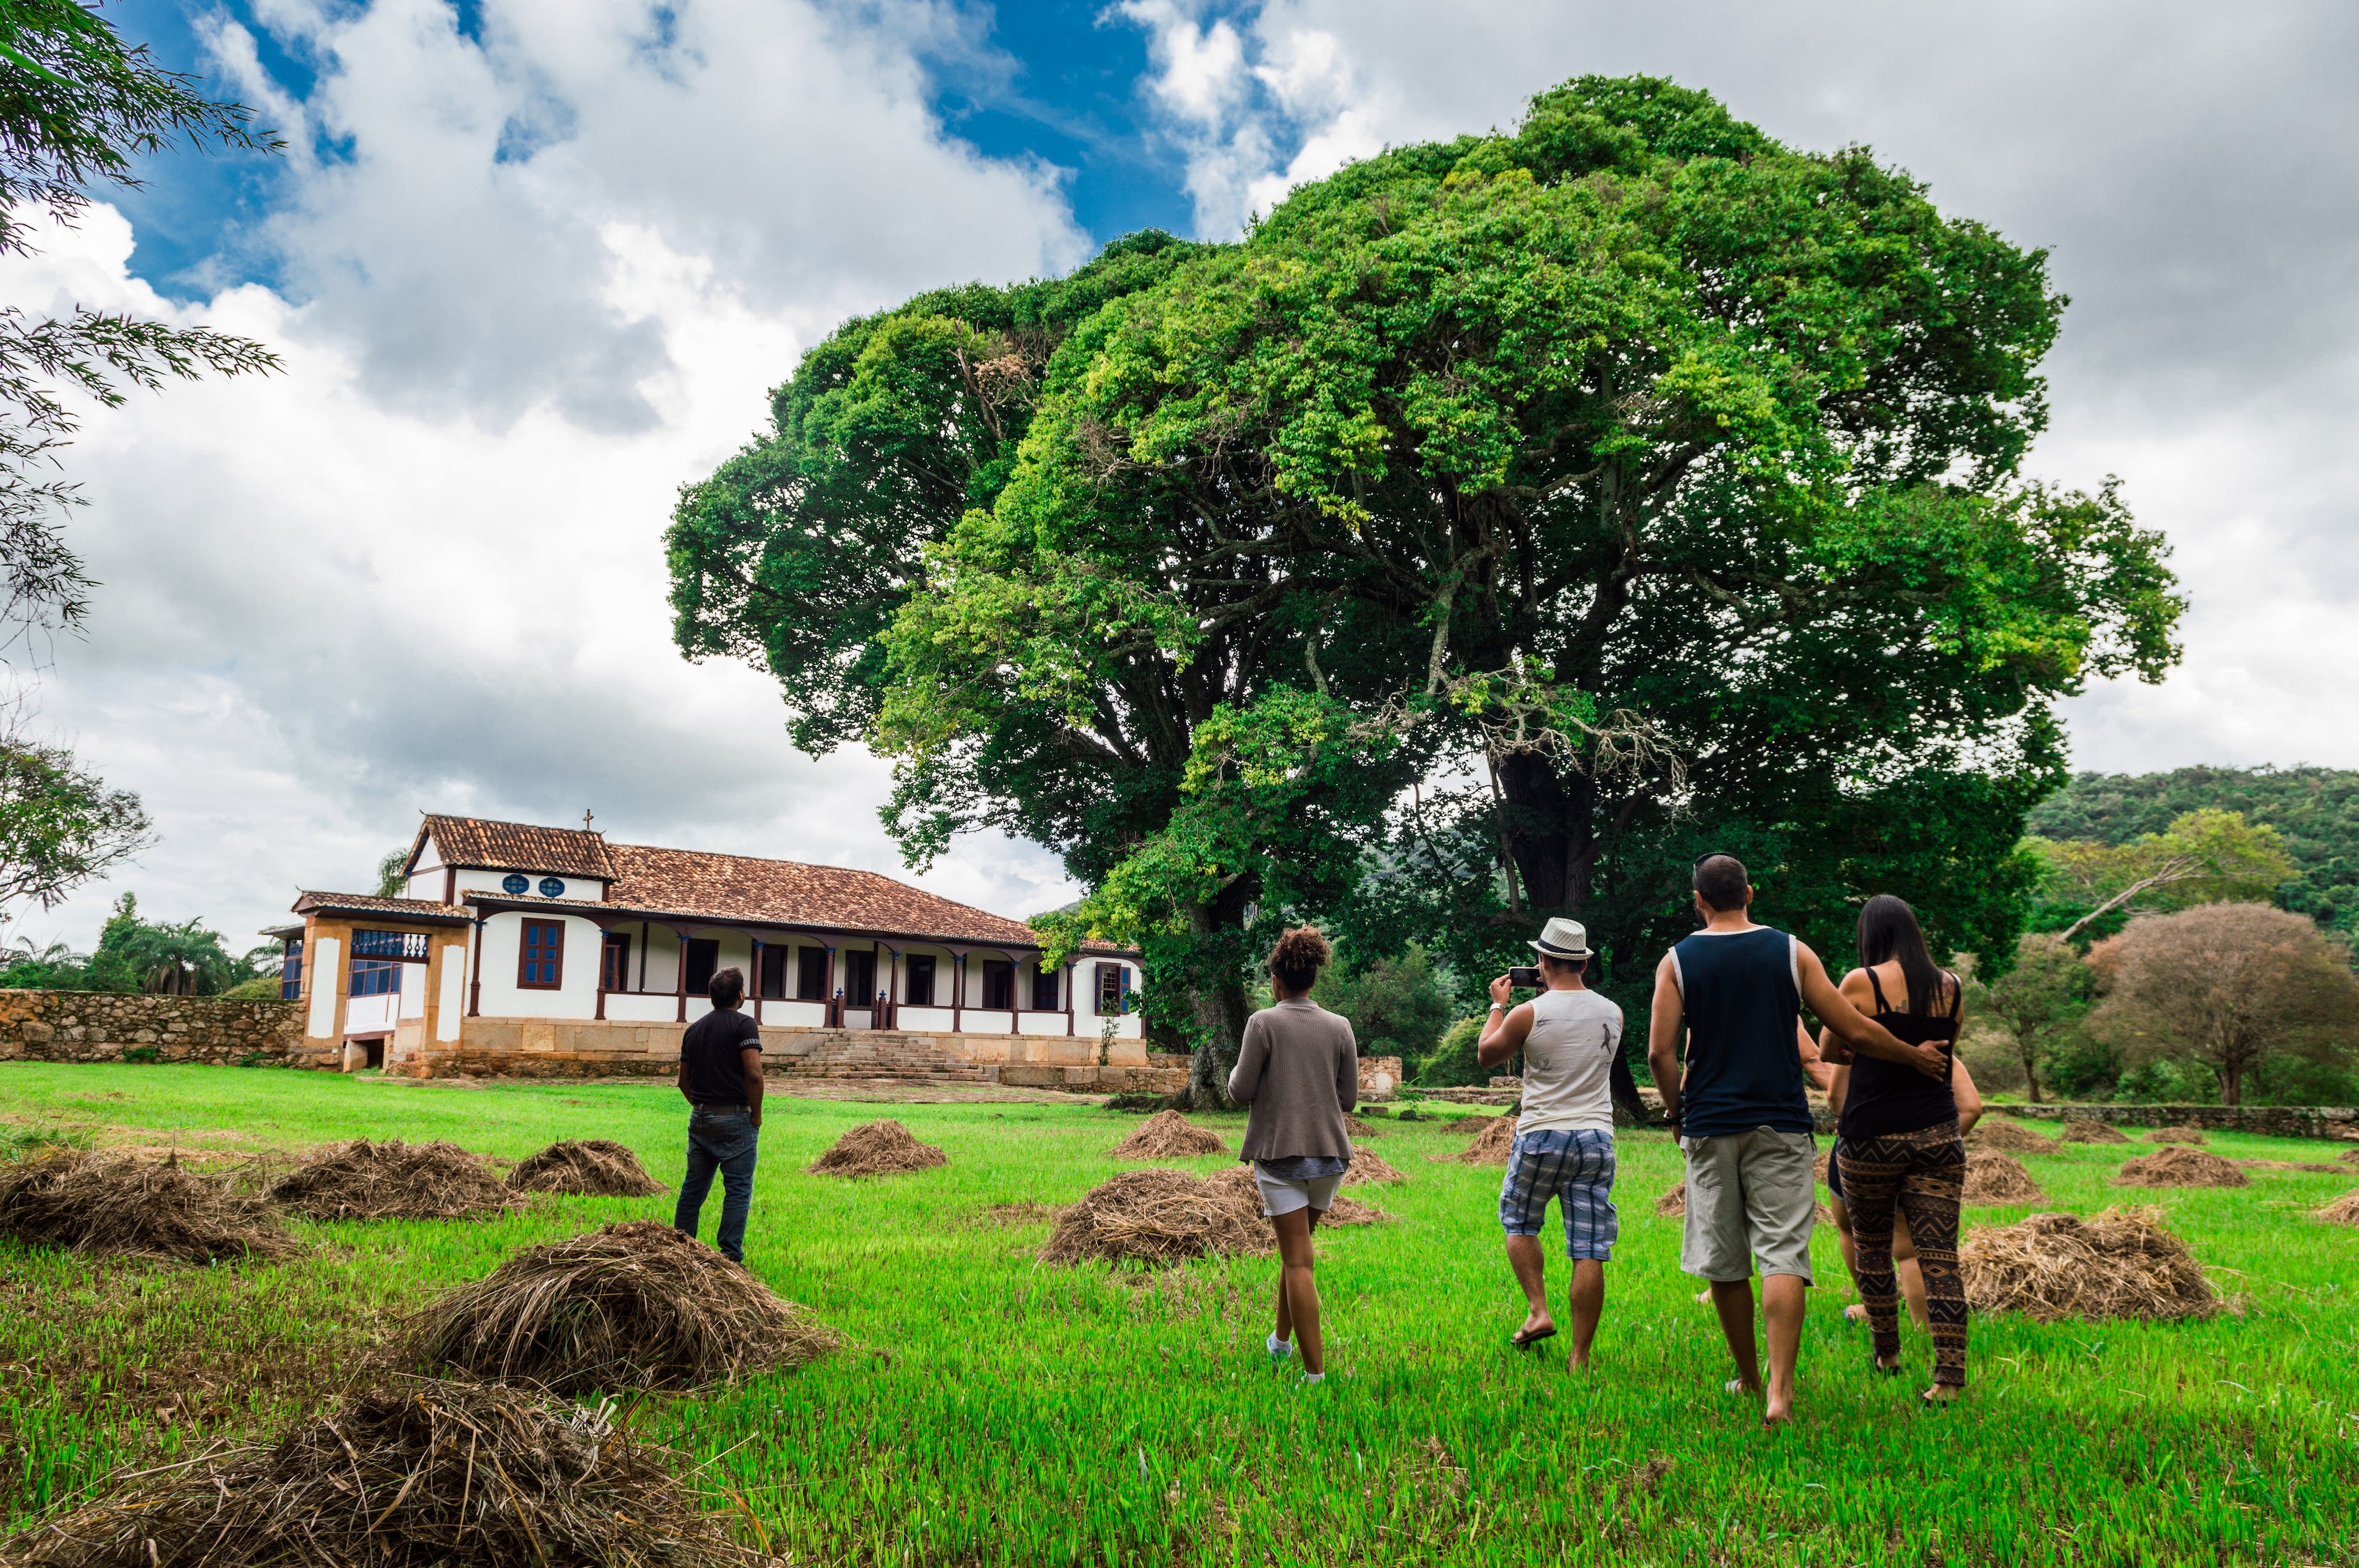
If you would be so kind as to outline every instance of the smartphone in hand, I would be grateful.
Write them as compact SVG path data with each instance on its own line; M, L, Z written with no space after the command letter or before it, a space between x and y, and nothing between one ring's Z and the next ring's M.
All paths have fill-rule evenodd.
M1543 985L1542 974L1538 967L1513 967L1506 973L1511 987L1528 989L1540 989Z

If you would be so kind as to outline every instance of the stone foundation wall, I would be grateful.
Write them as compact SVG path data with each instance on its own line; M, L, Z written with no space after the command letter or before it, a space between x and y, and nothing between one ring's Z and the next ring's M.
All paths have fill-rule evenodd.
M2359 1140L2359 1108L2340 1107L2097 1104L2008 1104L1989 1107L1992 1111L2014 1117L2055 1121L2071 1119L2148 1127L2186 1126L2278 1136Z
M72 991L0 990L0 1059L81 1063L152 1060L223 1065L312 1065L303 1052L303 1011L298 1003Z

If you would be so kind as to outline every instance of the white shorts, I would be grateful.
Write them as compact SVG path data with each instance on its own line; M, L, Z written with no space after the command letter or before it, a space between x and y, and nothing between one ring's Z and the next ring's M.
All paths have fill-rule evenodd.
M1254 1175L1263 1201L1265 1216L1272 1218L1308 1207L1322 1213L1331 1206L1343 1175L1293 1179L1276 1177L1263 1173L1256 1164Z

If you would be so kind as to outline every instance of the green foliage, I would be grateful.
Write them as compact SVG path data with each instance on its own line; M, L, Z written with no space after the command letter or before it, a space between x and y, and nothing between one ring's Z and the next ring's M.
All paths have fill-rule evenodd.
M2313 767L2239 769L2201 767L2140 775L2082 773L2030 813L2028 831L2053 840L2092 840L2116 847L2163 830L2185 814L2204 808L2239 813L2249 823L2274 830L2295 869L2274 894L2278 906L2310 916L2328 930L2359 934L2359 772ZM2060 926L2072 917L2043 911L2044 919Z
M88 981L88 956L78 953L62 941L36 949L28 939L21 937L6 951L5 967L0 967L0 989L91 989Z
M2241 813L2202 807L2174 818L2164 829L2114 845L2093 839L2029 839L2027 846L2042 864L2038 913L2044 929L2060 931L2068 937L2116 932L2135 910L2170 911L2201 903L2268 898L2294 875L2294 866L2274 827L2247 825Z
M1480 1036L1486 1021L1484 1016L1473 1016L1452 1022L1430 1052L1404 1065L1412 1082L1425 1087L1484 1086L1493 1075L1507 1072L1507 1066L1485 1067L1475 1059Z
M266 997L277 998L278 948L266 946L240 957L229 953L221 935L194 919L178 923L152 923L139 915L135 893L122 894L103 927L96 948L86 959L59 944L37 953L21 942L0 976L0 988L64 989L188 995L218 995L246 984L267 983Z
M1360 1053L1365 1056L1398 1056L1406 1069L1433 1052L1451 1019L1451 1001L1432 958L1421 946L1412 945L1399 959L1376 958L1353 974L1347 964L1332 965L1322 972L1310 995L1321 1005L1351 1020Z
M2028 1099L2039 1103L2049 1086L2043 1075L2060 1054L2070 1059L2076 1082L2088 1086L2092 1070L2084 1043L2084 1022L2094 1002L2095 977L2079 951L2055 935L2026 933L2017 942L2010 967L1992 979L1967 972L1964 1005L1969 1016L2004 1030L2026 1081Z
M72 891L140 852L151 843L149 820L136 794L107 788L97 776L81 767L68 748L38 743L13 730L0 737L0 913L23 900L50 909Z
M408 846L402 846L389 851L379 862L375 873L375 893L381 897L398 897L404 895L407 884L406 869L409 854Z
M268 972L255 974L224 988L218 993L224 1000L280 1000L283 985L282 976L274 966Z

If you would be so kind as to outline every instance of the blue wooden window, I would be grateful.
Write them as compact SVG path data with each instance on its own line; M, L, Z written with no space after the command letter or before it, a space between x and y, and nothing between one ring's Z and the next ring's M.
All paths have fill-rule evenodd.
M281 989L281 1000L299 1000L301 991L303 942L300 938L288 938L283 945Z
M401 990L401 972L406 966L398 961L355 957L351 963L351 996L364 997L396 994Z
M524 989L560 989L561 981L564 926L562 921L524 921L517 985Z
M1100 1016L1122 1016L1131 1011L1128 967L1121 964L1098 964L1095 968L1097 992L1096 1012Z
M538 891L543 897L557 898L565 895L566 884L560 880L555 877L544 877L538 885Z
M528 892L530 887L529 879L520 873L509 873L503 881L502 886L504 891L511 895L522 895Z

